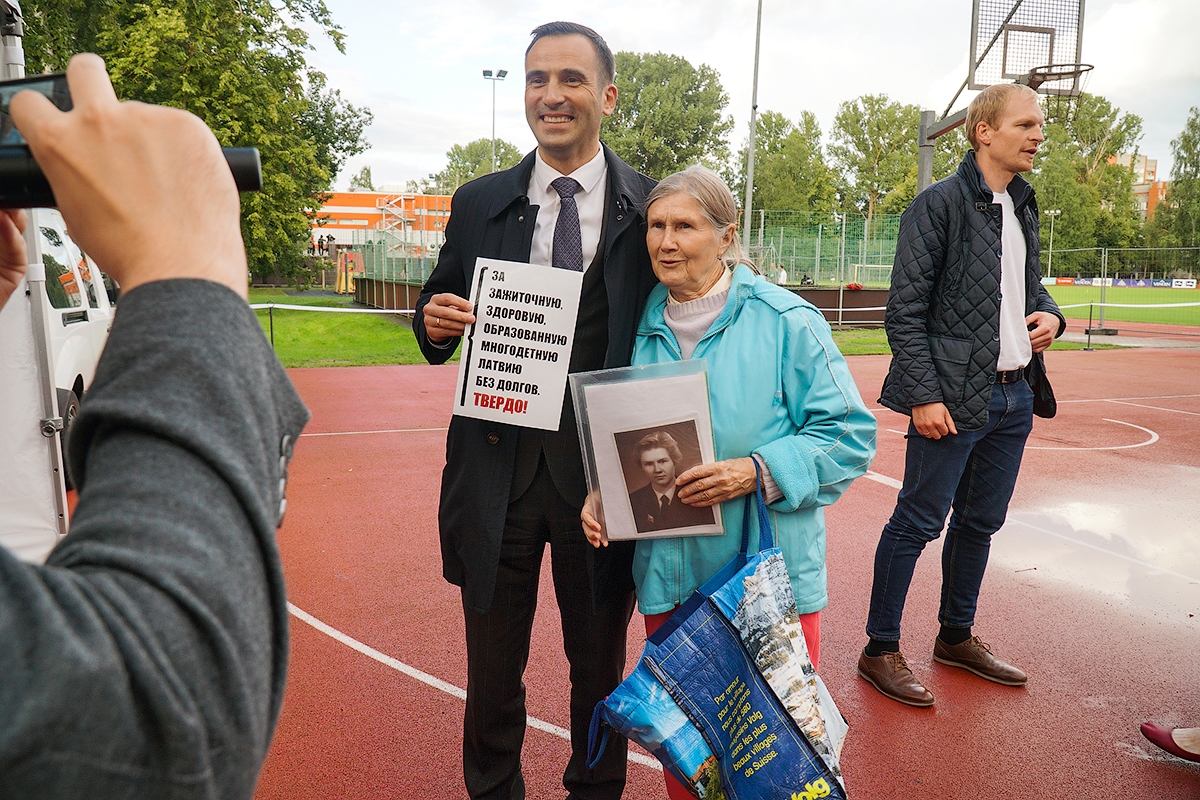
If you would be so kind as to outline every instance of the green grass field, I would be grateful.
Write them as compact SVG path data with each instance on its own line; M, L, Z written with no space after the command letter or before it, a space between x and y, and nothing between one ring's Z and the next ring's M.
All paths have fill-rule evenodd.
M1137 322L1200 326L1200 305L1182 308L1104 308L1105 320ZM1156 288L1108 287L1105 290L1105 302L1146 305L1178 303L1200 303L1200 290ZM1059 305L1100 302L1101 287L1055 285L1046 287ZM1070 318L1087 319L1089 315L1089 307L1083 307L1063 310L1064 315ZM1093 312L1093 318L1098 321L1100 309L1096 307Z
M283 365L287 367L363 366L427 363L418 348L407 317L386 315L316 313L277 309L273 311L275 349ZM883 329L847 329L833 332L834 341L845 356L891 354ZM281 289L251 289L249 302L332 307L354 307L350 297L333 297L318 295L288 295ZM270 317L266 309L255 311L265 332L269 335ZM1083 345L1057 341L1052 347L1057 350L1081 349ZM1097 349L1112 346L1096 344Z
M273 314L275 351L285 367L363 366L398 364L426 363L418 348L407 318L399 315L317 313L276 309L272 312L262 309L255 311L265 332L269 334L270 322ZM352 307L353 303L349 297L333 297L317 295L288 295L281 289L251 289L249 299L252 304L267 303L335 307Z
M883 329L871 328L873 329L850 329L833 331L833 339L844 356L865 355L890 355L891 352ZM1083 349L1084 345L1079 343L1062 341L1053 342L1052 349L1058 351ZM1115 345L1093 344L1094 349L1113 349Z

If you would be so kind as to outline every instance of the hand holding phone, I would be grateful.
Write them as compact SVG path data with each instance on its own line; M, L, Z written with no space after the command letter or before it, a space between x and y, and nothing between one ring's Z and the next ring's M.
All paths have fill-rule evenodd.
M57 196L58 205L77 243L101 269L114 277L126 292L146 282L172 278L198 278L222 283L245 297L247 293L247 269L239 222L240 203L230 169L212 132L195 116L178 109L117 100L101 59L91 53L73 56L66 73L74 103L73 111L63 112L43 94L19 91L10 100L11 115Z
M56 201L50 186L28 147L25 138L13 122L9 109L11 100L19 93L27 90L42 95L61 111L70 112L73 107L68 81L65 73L55 73L24 78L0 83L0 208L56 207ZM222 148L239 191L259 191L262 185L261 167L257 148Z

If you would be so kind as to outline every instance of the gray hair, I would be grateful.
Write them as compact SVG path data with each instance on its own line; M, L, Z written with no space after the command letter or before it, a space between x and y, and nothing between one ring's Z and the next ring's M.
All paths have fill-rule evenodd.
M738 210L733 194L723 180L712 170L702 165L696 164L666 177L648 194L643 209L643 217L647 215L651 206L658 200L673 194L682 193L696 200L704 216L713 228L715 236L719 239L731 230L736 233ZM746 264L755 274L759 272L758 268L742 251L736 234L722 258L727 267L732 267L739 263Z

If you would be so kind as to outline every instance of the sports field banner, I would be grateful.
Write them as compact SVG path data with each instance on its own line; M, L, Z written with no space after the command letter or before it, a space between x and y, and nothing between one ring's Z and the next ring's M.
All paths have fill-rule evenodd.
M463 337L453 414L546 430L559 429L584 273L545 266L481 258L477 260L470 299L475 309L476 323L467 326Z

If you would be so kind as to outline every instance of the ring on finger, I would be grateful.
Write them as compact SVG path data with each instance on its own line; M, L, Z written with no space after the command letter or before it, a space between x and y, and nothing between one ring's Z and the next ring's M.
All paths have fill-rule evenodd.
M435 325L440 328L442 327L442 319L438 317L435 317Z

